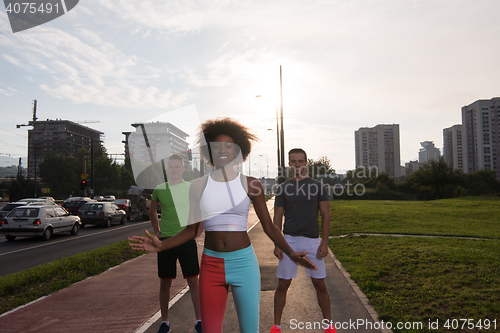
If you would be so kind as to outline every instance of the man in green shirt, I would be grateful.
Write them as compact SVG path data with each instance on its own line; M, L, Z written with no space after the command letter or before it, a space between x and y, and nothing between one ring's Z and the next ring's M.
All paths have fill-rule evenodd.
M169 182L158 185L153 192L149 213L151 221L156 237L164 239L175 235L186 227L189 213L189 188L190 184L182 179L182 174L185 169L182 156L176 154L169 156L167 170ZM194 307L196 319L195 329L197 333L202 333L201 328L198 278L199 268L196 241L193 239L177 247L167 250L158 253L158 275L160 279L160 305L162 317L162 323L158 333L167 333L171 331L168 320L168 307L172 280L176 278L177 264L178 259L184 276L190 288L192 302ZM157 211L158 204L161 206L161 223L159 223Z

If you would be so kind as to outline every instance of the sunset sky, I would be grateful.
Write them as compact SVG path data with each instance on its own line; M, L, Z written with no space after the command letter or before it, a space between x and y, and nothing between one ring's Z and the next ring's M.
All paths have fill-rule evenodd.
M104 144L109 153L123 153L122 132L134 130L131 123L168 118L169 112L185 107L197 112L188 131L193 139L199 121L228 116L240 121L261 138L251 155L252 176L264 176L269 159L269 174L273 177L276 164L276 109L279 105L280 64L283 69L283 92L285 139L285 150L302 146L313 160L326 155L336 170L342 172L355 168L354 131L361 127L396 123L400 125L401 163L417 159L421 141L430 140L442 149L442 129L461 123L461 107L480 99L489 99L500 96L500 18L500 0L454 0L234 1L130 1L82 0L68 13L48 23L13 34L4 6L0 11L0 156L23 157L27 155L27 127L16 128L16 124L26 124L32 117L32 100L38 99L38 119L97 120L101 122L84 124L105 133Z

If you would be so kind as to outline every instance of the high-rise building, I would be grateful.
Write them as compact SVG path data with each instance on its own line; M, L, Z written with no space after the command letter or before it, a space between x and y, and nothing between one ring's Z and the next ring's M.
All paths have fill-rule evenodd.
M431 141L425 141L420 143L422 147L419 152L419 163L422 165L427 163L432 160L436 161L440 159L441 154L439 149L435 147L434 143Z
M405 164L405 176L408 177L410 176L420 169L420 163L417 161L410 161L406 163Z
M463 156L463 125L458 124L451 127L443 129L443 157L445 162L451 167L456 170L464 170Z
M33 129L28 130L28 177L35 178L34 170L38 169L38 165L43 159L46 154L51 153L63 155L76 155L79 149L84 148L90 151L93 140L95 148L101 148L101 137L104 133L71 121L58 119L54 120L47 119L46 121L34 121L29 124L33 126Z
M497 178L500 179L499 155L500 149L500 119L500 96L489 100L479 100L467 106L462 107L462 118L463 132L462 136L466 138L463 145L464 163L464 173L471 173L483 169L494 170L497 174Z
M139 124L141 123L131 124L136 128L136 132L122 132L126 137L124 142L126 152L137 162L148 164L153 161L156 162L166 158L172 154L180 154L186 162L188 161L188 153L189 145L186 140L189 135L171 123L155 122L151 123Z
M401 177L400 152L400 147L399 124L392 124L388 125L380 124L372 128L366 127L359 128L355 133L355 156L356 168L361 167L377 167L379 173L387 173L391 178Z

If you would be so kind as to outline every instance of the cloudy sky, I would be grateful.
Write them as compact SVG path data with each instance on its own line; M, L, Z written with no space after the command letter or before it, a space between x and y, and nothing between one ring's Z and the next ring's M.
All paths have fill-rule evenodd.
M38 119L66 119L74 121L101 121L85 124L105 133L104 144L109 153L123 153L122 132L134 130L129 124L168 116L168 112L185 107L195 109L200 120L229 116L245 124L260 137L250 160L252 176L264 176L268 159L271 177L276 163L276 108L279 104L280 64L283 69L283 98L285 121L285 150L302 146L313 159L326 155L339 172L354 168L354 131L361 127L396 123L400 125L401 163L416 159L421 141L430 140L442 148L442 129L461 122L461 107L477 100L499 96L500 52L500 0L434 0L232 1L228 0L190 1L81 0L70 12L46 24L13 34L4 6L0 12L0 154L18 157L27 155L27 127L16 128L16 124L26 124L32 117L32 100L38 99Z

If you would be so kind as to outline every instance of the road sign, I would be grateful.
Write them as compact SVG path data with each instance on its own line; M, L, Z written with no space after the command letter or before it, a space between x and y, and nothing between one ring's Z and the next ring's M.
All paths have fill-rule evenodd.
M88 174L84 173L81 174L81 179L84 180L88 178Z

